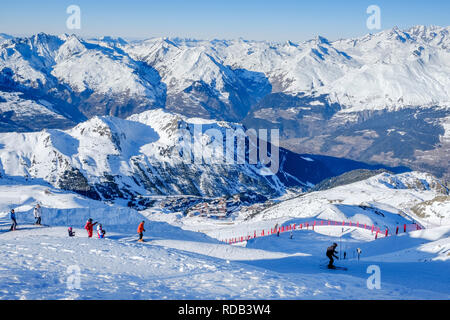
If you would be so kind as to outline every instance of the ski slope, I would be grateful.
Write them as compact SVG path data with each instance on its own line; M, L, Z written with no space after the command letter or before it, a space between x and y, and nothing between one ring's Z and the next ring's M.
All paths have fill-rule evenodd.
M437 192L430 186L421 191L417 184L414 190L400 187L420 176L425 183L427 177L416 174L389 176L380 175L358 183L317 192L283 201L252 218L233 216L226 220L209 219L205 217L188 217L176 212L167 212L159 207L140 212L132 209L89 199L74 193L55 189L47 185L32 185L26 182L3 183L0 188L0 299L445 299L450 299L450 224L439 226L429 224L426 229L375 240L370 230L346 226L315 226L314 230L304 229L252 239L235 245L230 245L219 241L227 235L273 228L275 224L300 222L315 214L298 215L294 210L295 202L308 203L308 196L319 201L341 194L348 203L355 192L372 197L366 200L384 213L384 219L372 210L361 208L357 214L381 225L394 225L412 218L395 213L395 207L434 198ZM338 243L339 259L335 265L347 267L348 271L326 269L325 249L334 242ZM89 238L83 227L88 216L102 224L107 233L105 239ZM371 266L377 266L380 271L381 289L368 289L367 282L371 274L367 270ZM43 208L42 222L50 227L33 226L32 208L38 201ZM142 219L146 221L145 243L137 242L136 226ZM17 213L18 231L9 231L10 222L8 211L14 207ZM385 194L391 205L390 211L384 206L380 193ZM74 238L68 237L67 226L72 226L77 234ZM340 211L352 217L356 213L353 208ZM396 195L397 203L387 196L390 189ZM355 253L357 248L361 248L362 254L359 262ZM395 182L396 188L391 188L387 181ZM290 208L283 217L280 210ZM79 287L75 285L73 279L79 279Z
M0 221L0 299L446 299L450 297L449 269L450 227L442 227L435 230L423 232L419 231L404 236L382 239L376 241L358 240L348 234L341 239L326 230L310 231L296 231L292 240L285 234L250 240L245 247L223 244L200 233L184 230L163 222L146 221L146 243L137 243L134 225L112 226L104 225L108 235L105 239L87 238L86 231L81 228L81 224L75 228L76 237L68 238L66 227L38 227L19 223L19 230L12 232L6 231L10 224L6 216ZM323 267L328 262L323 251L333 241L339 242L348 253L350 260L338 261L338 265L349 267L347 271L328 270ZM376 264L381 270L381 290L371 290L367 288L367 266ZM74 265L80 272L80 288L68 289L67 282L72 273L67 273ZM362 247L363 257L358 263L351 254L352 248Z

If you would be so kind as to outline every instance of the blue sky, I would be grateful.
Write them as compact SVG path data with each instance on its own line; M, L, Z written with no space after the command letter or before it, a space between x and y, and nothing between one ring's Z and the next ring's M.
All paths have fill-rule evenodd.
M172 37L176 36L203 39L232 39L241 37L247 39L284 41L289 39L294 41L307 40L322 35L332 40L340 38L356 37L375 31L366 29L366 21L369 16L366 12L367 6L374 4L381 8L381 29L387 29L395 26L406 28L417 24L446 26L450 25L450 0L430 0L426 1L406 0L384 1L376 0L366 1L362 0L338 1L307 1L281 0L275 1L257 0L231 0L225 1L185 0L145 1L135 0L111 1L95 0L41 0L14 0L0 5L0 33L19 35L27 35L40 32L56 34L67 33L74 33L84 36L97 36L104 35L143 38L166 36ZM68 30L65 22L69 16L66 12L67 7L73 3L81 8L81 30Z

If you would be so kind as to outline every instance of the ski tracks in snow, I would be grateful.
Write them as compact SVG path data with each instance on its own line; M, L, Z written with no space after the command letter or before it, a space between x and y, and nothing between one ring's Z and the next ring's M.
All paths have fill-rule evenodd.
M430 296L430 291L418 291L408 287L383 283L383 290L369 291L366 286L366 276L363 270L350 274L316 270L313 265L317 259L308 254L298 254L269 251L256 248L248 248L223 244L182 240L182 234L176 239L148 238L147 242L138 243L135 236L110 232L105 239L87 238L85 230L75 229L77 237L69 238L65 227L37 228L28 225L26 230L0 233L0 299L334 299L338 298L353 299L371 299L421 297L447 297L437 293ZM79 271L80 288L68 288L68 281L73 274L68 271L74 265Z

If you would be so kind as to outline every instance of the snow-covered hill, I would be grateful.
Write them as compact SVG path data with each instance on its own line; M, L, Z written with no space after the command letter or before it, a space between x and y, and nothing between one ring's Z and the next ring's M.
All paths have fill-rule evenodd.
M383 173L362 181L308 194L284 201L254 216L236 214L221 220L204 217L190 217L158 207L153 207L141 212L118 204L108 204L67 191L60 190L31 179L3 177L0 182L0 299L282 299L448 299L450 284L448 278L450 241L449 212L428 200L447 197L448 190L435 178L427 174L412 172L398 175ZM396 225L416 219L427 228L375 240L370 230L346 226L318 226L314 229L297 229L292 233L259 237L233 246L219 241L228 236L246 234L254 230L271 228L276 224L298 222L313 217L328 219L350 219L392 229ZM346 258L334 262L339 266L348 267L347 271L326 269L325 249L333 242L339 243L340 257L346 251ZM106 239L88 238L83 226L89 217L102 224L106 232ZM381 271L380 289L370 289L367 284L374 265ZM36 203L41 203L43 228L33 224L33 208ZM13 208L17 211L18 231L9 231L10 222L8 213ZM145 243L137 243L136 226L145 219ZM419 204L426 213L417 217L411 207ZM433 214L429 209L444 217L441 222L442 226L437 226ZM75 237L67 237L68 226L74 227ZM356 248L362 248L361 260L356 259ZM71 146L66 143L64 151L69 154ZM161 132L155 123L155 132ZM91 128L84 127L84 133Z
M449 295L447 278L448 262L430 259L438 255L431 247L449 243L445 233L436 234L433 240L421 235L398 238L395 245L404 247L403 251L394 252L395 262L388 256L371 256L370 252L379 252L385 248L393 248L380 240L375 249L362 251L368 256L358 263L354 260L340 263L350 268L348 272L327 270L323 268L323 247L328 244L324 237L310 232L298 232L293 240L273 237L252 243L248 248L236 247L197 237L190 241L183 239L186 232L165 225L163 234L153 233L146 238L148 242L142 244L135 242L135 236L130 232L108 229L107 239L88 239L82 229L75 228L76 238L68 238L66 229L61 227L37 228L30 225L28 230L0 233L1 258L0 263L0 298L5 299L109 299L113 300L174 299L343 299L448 299ZM381 268L381 290L369 290L366 284L368 276L367 267L374 264ZM416 257L415 261L408 261L408 269L401 261L404 255ZM244 260L232 261L239 254L245 254ZM303 252L311 252L314 254L292 254L292 250ZM427 263L419 261L425 257L431 261ZM177 243L183 243L183 247L177 249ZM417 243L423 243L422 247L417 247Z
M59 190L50 186L46 186L41 184L33 184L28 181L11 181L7 179L0 179L0 216L6 217L11 208L16 210L18 224L33 224L35 220L33 213L34 206L38 203L43 207L45 212L42 223L46 225L50 224L54 226L70 226L79 227L86 222L88 218L92 218L105 224L105 226L116 226L139 223L143 218L134 210L127 207L116 206L84 197L76 193L64 190Z
M13 181L19 178L31 179L39 184L43 182L61 189L72 190L95 199L133 201L141 196L156 195L185 195L211 197L216 196L228 196L238 193L255 193L270 197L280 196L290 187L305 189L323 179L352 169L348 167L339 168L339 162L326 164L320 160L314 160L280 149L279 154L279 170L272 175L263 175L263 165L249 163L249 161L226 163L225 157L227 129L233 132L245 129L239 124L194 118L189 118L157 109L134 115L127 119L122 119L108 116L94 117L68 130L49 129L38 132L24 133L0 133L0 172L3 178ZM191 149L187 151L189 159L182 158L184 150L179 147L185 139L193 139L197 128L200 128ZM224 144L213 143L215 138L212 128L223 134ZM355 162L350 165L356 168L369 166ZM184 133L189 133L189 137L185 138Z
M0 187L0 299L275 299L448 299L450 294L448 278L450 241L448 225L398 235L374 240L370 231L347 227L342 235L340 226L317 227L313 230L296 230L291 237L286 233L252 239L241 245L229 245L215 240L227 233L238 233L258 227L269 228L277 221L289 219L293 208L277 219L272 216L244 221L212 221L192 219L190 228L187 219L178 213L137 212L128 208L109 205L71 193L23 182L14 184L4 182ZM375 195L395 189L397 198L405 198L407 185L412 198L418 198L421 192L426 199L439 189L430 177L414 173L408 176L379 176L365 182L365 188ZM347 253L347 257L335 263L347 267L348 271L326 270L325 249L333 242L338 242L340 251ZM82 227L89 216L102 224L107 232L105 239L89 239ZM371 289L367 286L370 266L377 266L381 272L380 289ZM43 208L43 222L51 227L38 227L32 224L32 207L39 201ZM18 231L9 232L8 211L12 208L17 209ZM136 227L140 220L146 220L145 243L137 243ZM68 238L67 226L74 227L75 237ZM359 185L349 185L347 189L362 193ZM375 215L366 209L360 213L370 219ZM362 249L361 260L357 260L355 254L356 247ZM383 221L403 218L391 213Z
M387 228L392 231L398 226L407 223L417 222L424 226L429 227L450 223L450 214L446 209L445 205L439 206L433 199L446 198L449 194L449 189L438 179L426 173L412 172L395 175L386 172L365 180L325 190L308 193L280 203L257 214L251 219L255 220L305 218L313 218L337 221L353 221L361 224L376 225L383 230ZM417 215L417 206L427 211L428 214ZM442 215L443 221L438 220Z

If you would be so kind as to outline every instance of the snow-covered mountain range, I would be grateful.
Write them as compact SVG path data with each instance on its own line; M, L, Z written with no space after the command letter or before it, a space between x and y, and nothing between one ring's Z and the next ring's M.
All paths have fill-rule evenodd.
M360 38L330 41L320 36L313 40L299 43L290 42L282 43L237 40L209 41L161 38L129 42L119 39L106 38L83 40L74 35L53 36L41 33L27 38L2 37L1 55L2 85L15 84L14 89L53 89L59 84L72 93L84 93L85 99L92 94L103 96L121 96L144 101L150 105L165 102L170 109L192 109L183 111L235 120L244 117L254 103L267 94L279 92L295 95L299 93L313 97L326 96L329 103L337 103L348 112L355 111L416 106L449 106L450 40L450 28L417 26L403 31L396 28ZM82 110L87 114L106 115L122 115L129 111L107 110Z
M253 193L271 197L283 195L287 188L294 187L304 190L324 179L354 169L371 167L362 163L330 158L308 158L283 149L279 150L279 168L275 175L261 175L261 163L252 164L248 160L238 163L217 162L218 146L214 143L211 128L223 133L224 142L222 150L226 151L226 129L242 129L241 125L229 122L191 118L156 109L133 115L126 119L108 116L94 117L68 130L48 129L39 132L17 133L0 133L0 174L3 178L15 180L26 179L38 184L46 183L58 188L75 191L92 198L105 200L124 199L131 201L141 196L158 195L185 195L209 197L218 196L229 196L240 192ZM186 162L178 145L185 141L193 141L196 128L200 128L198 139L202 143L187 150L192 154L191 161ZM194 148L201 148L202 159L196 160L197 150ZM192 133L192 140L186 140L183 132ZM269 143L268 150L272 150Z
M390 165L404 165L450 177L447 154L450 149L448 126L450 115L450 27L416 26L406 30L392 29L358 38L330 41L320 36L310 41L278 43L263 41L229 40L201 40L158 38L131 42L120 38L82 39L74 35L55 36L41 33L30 37L18 38L5 35L0 36L0 131L39 131L44 128L68 128L94 116L110 115L123 118L150 109L161 108L187 116L243 122L247 127L281 128L283 146L295 152L322 154Z
M416 27L406 30L393 29L355 39L330 41L322 37L300 43L233 40L150 39L136 42L117 38L82 39L74 35L55 36L41 33L30 37L19 38L0 33L0 248L0 299L429 299L449 299L450 217L450 184L440 177L450 178L450 27ZM272 145L245 139L245 145L256 147L260 162L250 163L250 150L244 151L244 162L218 162L229 131L237 133L259 128L281 130L277 174L268 175L260 154L275 155ZM277 235L257 235L257 231L315 220L354 221L359 225L320 224ZM89 217L107 229L106 239L88 239L82 226ZM327 270L325 250L332 242L339 242L339 266L346 270ZM369 288L368 270L374 266L382 269L382 287L377 290ZM40 202L44 226L34 225L33 207ZM145 242L136 242L136 226L146 220ZM80 287L70 288L72 267L80 271ZM10 209L15 209L19 230L10 232ZM375 233L359 223L388 230L389 236ZM248 235L248 240L231 245L223 240ZM75 230L75 237L66 236L69 225ZM191 148L186 148L186 136L193 138ZM427 172L407 171L404 165ZM240 144L232 142L232 151L236 153Z

